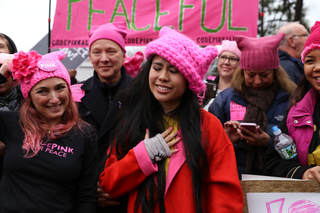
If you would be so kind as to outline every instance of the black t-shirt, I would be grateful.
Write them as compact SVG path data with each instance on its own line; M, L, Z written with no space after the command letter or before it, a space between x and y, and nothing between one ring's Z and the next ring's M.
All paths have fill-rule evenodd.
M31 158L27 158L23 157L23 153L22 146L24 135L18 123L18 112L0 112L0 140L6 144L6 152L3 163L4 167L4 172L2 180L0 184L0 212L34 212L85 212L95 212L97 204L97 195L96 191L97 183L98 164L97 153L97 141L95 133L91 127L85 127L83 132L77 129L71 129L65 136L46 142L40 142L41 149L37 155Z

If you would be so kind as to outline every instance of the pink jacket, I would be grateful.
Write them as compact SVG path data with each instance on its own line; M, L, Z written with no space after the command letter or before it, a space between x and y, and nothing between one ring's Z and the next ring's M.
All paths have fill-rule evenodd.
M311 88L306 94L302 100L295 105L297 106L292 106L290 110L287 119L288 134L294 139L297 149L299 161L303 166L307 166L307 159L309 146L313 136L314 131L313 118L314 110L319 97L319 92L315 88Z

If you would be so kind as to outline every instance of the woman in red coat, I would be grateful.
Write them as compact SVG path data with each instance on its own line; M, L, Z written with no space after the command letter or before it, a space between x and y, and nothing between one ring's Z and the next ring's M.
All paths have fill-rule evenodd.
M113 198L129 194L127 212L242 212L243 204L243 197L237 172L235 156L233 147L218 120L215 116L201 109L198 100L200 93L205 90L205 85L202 80L211 62L217 55L217 49L211 46L200 50L193 41L169 28L163 27L160 31L159 38L146 46L145 53L148 60L138 75L124 92L121 97L121 108L117 117L113 135L114 142L109 152L104 171L100 174L100 187Z

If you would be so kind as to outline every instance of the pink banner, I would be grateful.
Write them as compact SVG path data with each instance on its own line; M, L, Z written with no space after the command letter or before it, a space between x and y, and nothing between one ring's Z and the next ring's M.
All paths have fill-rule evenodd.
M233 40L235 35L243 35L256 37L257 33L258 5L258 0L239 0L152 0L57 0L56 10L52 32L51 48L61 48L88 47L88 32L92 26L104 24L110 22L126 22L128 30L126 45L131 46L144 46L149 42L157 38L158 32L162 26L169 26L193 39L199 45L212 45L221 44L222 40Z

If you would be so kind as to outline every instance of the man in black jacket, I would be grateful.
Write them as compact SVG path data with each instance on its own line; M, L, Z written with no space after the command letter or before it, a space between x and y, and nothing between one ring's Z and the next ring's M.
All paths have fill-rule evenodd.
M110 138L111 128L119 106L118 98L121 91L128 86L132 79L126 72L125 67L122 65L125 60L125 47L126 27L126 23L110 23L100 26L93 26L89 33L89 57L94 69L94 76L86 80L80 88L85 91L85 95L81 99L78 106L82 119L94 126L97 132L98 136L99 161L102 166L104 165L105 157L108 147L111 143ZM99 207L97 212L126 212L126 205L112 199L98 187Z
M307 29L302 25L296 22L291 22L284 25L278 29L277 34L281 33L285 33L285 36L281 42L278 51L279 56L280 60L280 64L288 74L290 76L291 80L298 84L299 80L300 80L304 73L303 66L301 59L301 55L305 42L309 35Z

